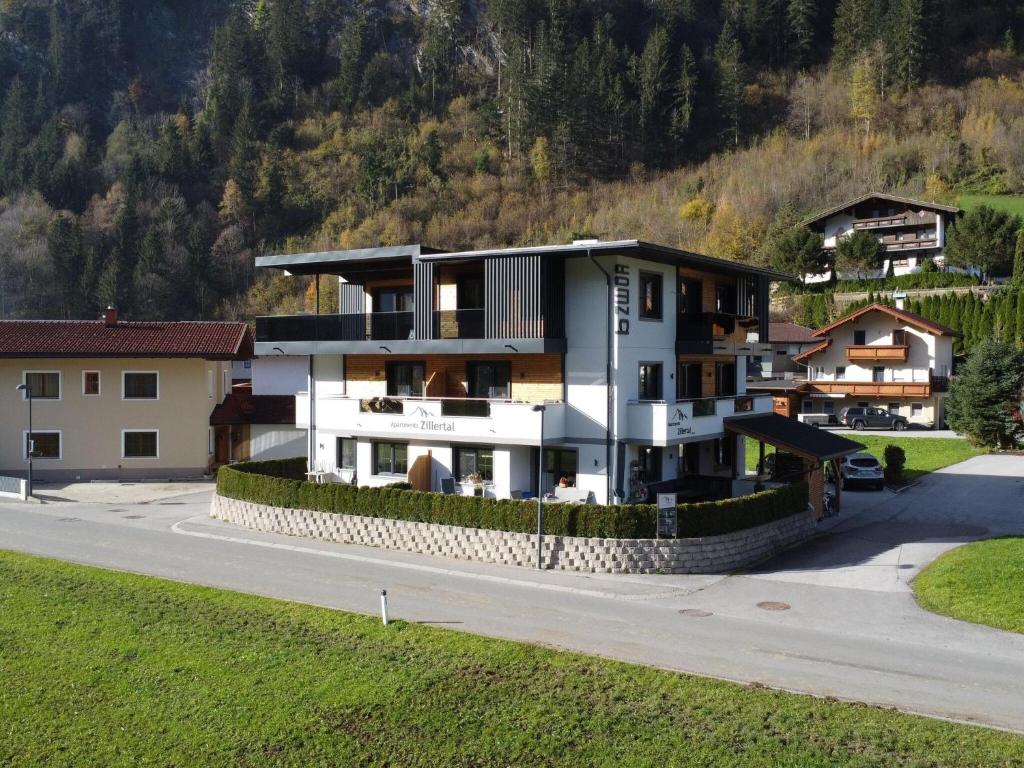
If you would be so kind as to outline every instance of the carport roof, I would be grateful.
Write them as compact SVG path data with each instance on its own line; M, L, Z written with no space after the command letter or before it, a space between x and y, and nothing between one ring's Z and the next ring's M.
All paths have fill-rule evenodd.
M771 444L788 452L804 457L825 461L851 454L864 449L864 445L824 430L804 424L794 419L788 418L773 413L763 415L726 418L725 423L726 430Z

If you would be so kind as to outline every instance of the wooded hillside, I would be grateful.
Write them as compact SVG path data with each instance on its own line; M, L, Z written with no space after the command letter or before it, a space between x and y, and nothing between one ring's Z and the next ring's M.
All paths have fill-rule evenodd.
M419 2L300 0L75 0L2 0L0 12L0 317L91 317L107 303L133 318L240 317L302 305L301 283L253 274L256 253L417 241L449 248L568 240L575 234L647 238L735 259L766 262L776 242L801 215L873 188L949 201L960 192L996 194L1024 191L1024 82L1017 40L1024 40L1024 22L1016 3L942 0L659 0L643 3L609 0L430 0Z

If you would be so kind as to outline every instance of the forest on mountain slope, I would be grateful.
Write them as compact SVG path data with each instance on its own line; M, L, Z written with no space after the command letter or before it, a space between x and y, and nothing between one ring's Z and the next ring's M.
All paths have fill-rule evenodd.
M611 238L644 238L742 261L770 263L774 243L809 212L872 189L953 201L958 194L1024 193L1024 38L1022 4L989 0L646 0L362 0L0 0L0 317L94 317L103 305L117 305L129 319L247 317L258 312L299 310L307 300L302 281L257 274L252 263L257 254L420 241L443 249L563 241L582 234Z

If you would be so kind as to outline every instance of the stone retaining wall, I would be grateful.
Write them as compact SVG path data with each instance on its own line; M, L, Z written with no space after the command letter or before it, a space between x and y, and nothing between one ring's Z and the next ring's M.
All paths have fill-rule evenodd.
M213 495L211 516L234 524L261 531L491 563L536 566L536 535L508 532L274 507ZM605 573L724 573L752 565L810 537L816 530L811 512L802 512L774 522L724 535L683 539L608 539L545 535L544 540L544 565L553 569Z

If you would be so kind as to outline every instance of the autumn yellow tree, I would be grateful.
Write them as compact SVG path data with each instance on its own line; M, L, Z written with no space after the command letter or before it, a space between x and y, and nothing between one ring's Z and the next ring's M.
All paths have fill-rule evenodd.
M854 64L851 75L851 101L850 116L863 122L865 130L865 137L870 136L872 122L877 115L879 107L879 100L874 73L874 64L870 57L863 57Z

